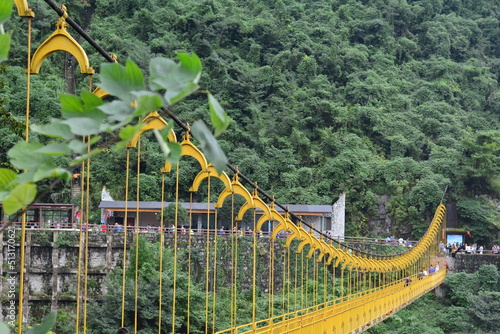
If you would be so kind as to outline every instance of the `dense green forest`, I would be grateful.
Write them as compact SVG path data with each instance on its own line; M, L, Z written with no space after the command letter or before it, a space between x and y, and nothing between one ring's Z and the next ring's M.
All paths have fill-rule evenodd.
M146 71L150 59L157 56L175 57L178 52L196 53L202 60L204 67L202 86L215 94L233 120L227 132L220 137L220 143L233 165L282 203L332 204L343 191L347 194L347 235L370 235L380 215L379 208L383 203L392 221L385 232L415 238L422 235L447 185L446 203L456 204L462 226L472 232L472 241L489 246L498 239L500 194L500 49L499 0L195 0L101 0L66 2L70 14L107 52L116 54L121 63L130 58ZM446 333L495 331L498 323L498 271L489 267L476 274L455 274L447 279L444 300L429 294L371 331L375 333ZM9 166L6 151L22 137L25 107L26 20L13 16L6 29L14 32L10 59L0 67L0 166ZM65 54L54 54L45 62L39 75L32 77L31 123L45 123L60 111L58 98L61 93L87 89L88 80L78 74L76 61ZM102 187L106 186L116 200L124 199L124 153L105 152L92 161L92 188L93 222L99 219L98 204ZM145 137L141 151L141 200L160 200L160 170L164 160L153 139ZM33 46L37 46L55 30L56 15L42 0L28 2L36 14L33 24ZM195 95L176 107L174 111L184 122L207 117L204 103ZM48 193L43 202L70 202L70 184L65 184ZM103 58L75 33L71 32L87 51L97 74ZM112 305L117 302L110 293L105 301ZM31 141L45 141L36 134L31 134ZM59 319L59 327L72 322ZM92 314L101 314L97 305ZM100 82L98 73L92 81Z
M500 160L500 99L498 85L500 74L499 0L364 0L258 0L174 0L166 2L157 0L93 0L67 2L68 12L107 52L116 54L120 63L130 58L146 71L149 59L159 55L174 58L178 52L196 53L202 60L204 69L201 85L215 94L232 119L229 129L219 139L231 163L282 203L332 204L343 191L347 194L347 235L369 235L379 216L380 196L387 194L385 206L392 221L386 232L416 238L421 237L448 184L447 202L456 204L462 225L473 233L473 241L490 246L499 230ZM32 123L44 123L59 112L58 97L61 92L87 90L88 80L74 71L79 67L68 55L54 54L44 63L41 73L32 79L31 113ZM26 20L14 17L7 28L14 31L12 50L2 72L1 115L24 123L25 102ZM115 199L124 199L124 155L107 152L92 161L92 204L97 207L102 186L106 186ZM145 138L141 154L141 200L160 200L162 155L152 140ZM29 1L37 16L33 22L33 45L38 46L55 28L56 14L42 1ZM194 96L176 107L174 112L185 122L207 117L200 97ZM0 162L7 163L6 152L20 137L19 124L11 122L12 126L1 127ZM71 201L69 184L54 190L44 201ZM105 60L81 38L72 33L88 52L92 66L99 72L99 64ZM92 219L99 219L97 208ZM92 80L99 83L98 73Z

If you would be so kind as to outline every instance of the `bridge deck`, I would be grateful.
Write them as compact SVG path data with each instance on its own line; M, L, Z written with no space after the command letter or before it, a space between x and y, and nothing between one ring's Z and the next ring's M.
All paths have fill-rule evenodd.
M306 309L282 315L272 318L218 332L217 334L252 333L266 334L299 333L329 334L350 333L359 333L384 320L442 283L446 275L445 269L422 279L415 279L406 287L403 281L380 288L372 289L338 299Z

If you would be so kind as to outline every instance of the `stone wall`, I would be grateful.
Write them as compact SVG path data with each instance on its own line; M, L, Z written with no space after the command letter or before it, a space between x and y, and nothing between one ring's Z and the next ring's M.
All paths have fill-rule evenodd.
M450 256L447 257L448 264L451 270L455 272L460 272L473 273L477 271L482 265L491 264L496 265L500 271L500 255L488 254L456 254L455 259Z
M25 319L40 318L51 309L65 309L70 310L75 308L78 287L77 280L79 256L81 260L80 273L87 271L88 288L87 295L89 299L98 299L106 293L105 279L114 268L123 266L124 233L89 231L87 244L85 240L85 233L82 233L82 249L88 248L88 261L84 261L84 252L79 254L80 231L34 230L29 229L26 234L25 273L23 312ZM5 265L7 258L7 234L0 233L0 264L0 274L3 278L0 288L0 320L5 320L9 303L12 298L8 298L9 286L6 277L15 277L17 290L19 287L19 272L20 254L19 249L20 231L17 229L15 249L16 268L13 272ZM251 237L237 237L240 250L238 268L245 280L241 282L242 287L251 287L253 250ZM260 288L266 290L269 281L267 273L269 265L270 238L258 238L259 268L263 268L259 281ZM192 265L205 270L207 235L194 235L191 241L192 245L193 258L200 260ZM218 236L218 259L227 266L218 266L218 270L230 270L231 266L231 235ZM286 240L275 240L274 255L277 262L283 255L283 245ZM275 290L281 290L282 265L275 265ZM177 248L180 250L188 248L189 235L178 235ZM142 233L139 235L153 242L159 242L159 233ZM129 249L134 243L134 233L127 233L127 260L130 260ZM165 248L172 248L174 243L173 234L165 234ZM213 244L215 236L209 236L209 244ZM83 296L83 284L81 284L79 296ZM232 276L227 274L228 279Z

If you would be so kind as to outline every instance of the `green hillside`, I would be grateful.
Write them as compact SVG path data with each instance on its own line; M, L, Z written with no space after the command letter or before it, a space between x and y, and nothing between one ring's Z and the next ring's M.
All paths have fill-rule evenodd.
M472 234L475 242L490 246L499 229L500 161L500 97L499 93L500 61L500 0L392 0L352 1L319 0L206 0L93 0L67 2L68 12L107 52L116 54L120 63L131 57L146 72L150 57L163 56L174 58L178 52L196 53L203 61L202 87L214 93L233 120L227 132L220 137L221 145L233 165L282 203L332 204L343 191L347 196L347 235L370 235L371 225L379 216L379 197L386 194L392 233L413 238L421 237L448 184L447 202L456 204L461 222ZM87 89L87 81L80 76L64 75L77 67L75 62L58 53L50 57L32 83L32 122L44 122L59 111L57 96L68 88ZM26 20L14 17L10 23L14 41L8 65L3 74L2 107L23 122L24 106ZM106 186L115 199L124 199L123 157L107 153L93 160L93 205L97 206L102 186ZM146 137L142 154L142 200L160 200L160 168L163 163L160 151ZM33 45L37 46L54 30L55 14L43 1L29 1L35 13ZM173 110L185 122L207 117L199 98L195 96ZM4 126L1 130L0 161L6 161L6 150L20 137ZM96 71L104 59L80 38ZM69 200L69 184L45 201ZM92 80L99 82L98 74Z

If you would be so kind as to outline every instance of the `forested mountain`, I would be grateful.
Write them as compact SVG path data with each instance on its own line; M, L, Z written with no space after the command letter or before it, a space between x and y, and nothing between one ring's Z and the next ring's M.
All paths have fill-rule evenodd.
M233 165L282 203L332 204L343 191L347 196L347 235L371 234L380 215L378 208L384 204L391 220L390 232L419 239L448 185L447 203L456 203L461 222L472 234L475 242L491 244L500 226L498 203L500 192L500 49L500 0L206 0L92 0L67 2L68 12L107 52L116 54L120 63L130 58L146 71L149 60L156 56L176 57L179 52L196 53L205 65L201 85L215 94L233 120L227 132L220 137L221 145ZM88 80L73 72L78 64L68 56L54 54L43 66L41 74L32 78L32 123L44 122L59 111L57 98L60 92L88 89ZM8 66L2 76L5 86L2 90L3 107L22 122L24 115L26 21L18 17L10 21L14 41ZM93 161L93 203L97 206L102 186L106 186L115 199L124 199L124 157L105 153ZM146 138L142 152L142 200L160 200L160 169L163 164L161 152ZM29 1L37 16L33 23L33 45L37 46L54 30L55 14L43 1ZM175 108L174 112L185 122L207 116L196 96ZM1 138L0 159L5 162L6 151L20 136L4 126L0 131ZM102 59L82 38L77 38L87 51L97 73ZM69 192L69 184L46 201L64 200ZM99 83L98 73L92 80Z

